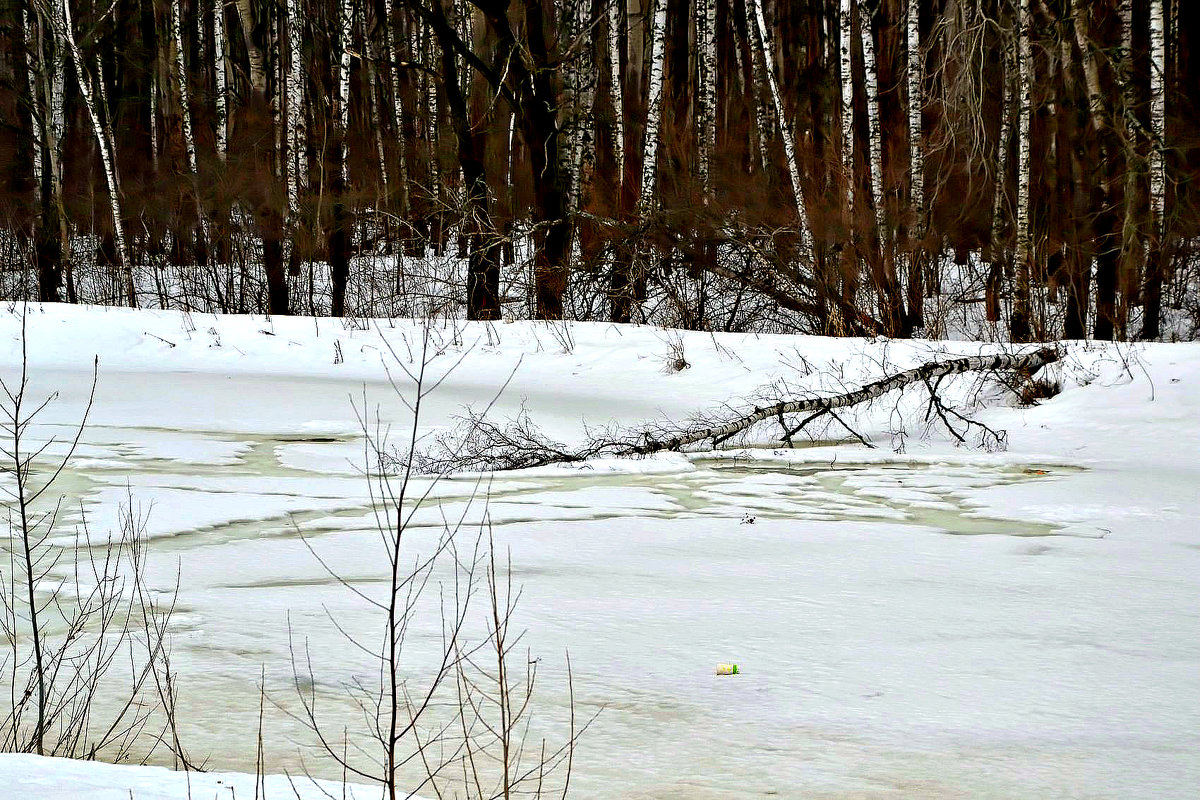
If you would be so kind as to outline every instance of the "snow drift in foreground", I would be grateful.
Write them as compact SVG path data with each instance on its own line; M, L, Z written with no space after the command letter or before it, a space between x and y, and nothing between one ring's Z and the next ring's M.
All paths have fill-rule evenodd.
M212 772L196 773L179 772L162 767L117 765L22 754L0 754L0 784L6 798L37 798L41 800L197 800L248 800L256 797L280 800L328 800L334 798L349 800L378 800L381 796L380 788L281 775L257 776L249 774Z
M562 721L566 707L557 655L570 648L581 708L607 707L580 744L572 785L581 797L689 798L796 797L1193 797L1200 775L1200 405L1200 346L1071 344L1066 359L1042 372L1063 391L1033 408L1018 407L1010 393L963 378L942 388L991 426L1008 430L1008 451L993 453L956 446L939 426L926 426L920 392L844 416L879 449L849 444L785 450L765 426L745 450L544 468L496 477L489 513L526 589L519 612L533 653L544 655L547 718ZM184 733L216 769L253 770L258 675L287 688L285 615L316 625L324 604L353 624L352 611L294 535L293 521L363 586L373 578L360 556L374 539L366 489L356 471L363 450L352 399L402 431L409 420L384 367L404 392L412 388L394 366L418 359L422 329L416 322L209 316L60 306L28 306L27 335L32 392L60 392L43 421L50 427L76 419L87 398L93 357L100 358L100 379L87 437L68 475L90 513L107 514L128 486L153 510L149 534L166 563L183 565L176 661L181 670ZM422 431L445 430L467 405L481 409L510 381L491 411L500 419L525 409L546 434L568 444L609 423L629 425L751 403L770 385L801 393L833 393L931 359L996 351L996 345L675 332L641 326L519 323L435 325L434 377L457 365L424 408ZM159 770L0 755L0 798L254 798L253 776L191 776ZM270 770L298 775L296 731L279 727L267 740ZM0 314L0 372L7 380L20 362L20 323ZM465 480L440 486L426 525L462 505ZM331 683L355 667L313 628ZM742 675L715 679L715 663L740 661ZM294 797L286 778L273 778L268 798ZM353 797L378 797L378 788L355 787ZM842 440L836 425L812 434Z

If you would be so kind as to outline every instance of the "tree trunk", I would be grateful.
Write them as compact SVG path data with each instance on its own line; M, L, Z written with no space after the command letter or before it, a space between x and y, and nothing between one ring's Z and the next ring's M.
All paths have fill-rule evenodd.
M651 41L649 83L639 199L639 217L646 221L658 203L655 195L662 114L663 79L665 50L667 0L656 0L651 29Z
M470 231L467 283L467 318L473 320L495 320L500 318L499 292L500 254L500 241L491 216L487 178L482 150L484 134L474 132L462 91L454 43L458 36L449 23L442 0L436 0L433 6L433 27L441 45L442 85L456 139L458 158L465 186L464 213Z
M214 89L216 109L216 143L215 147L218 158L224 163L227 153L228 131L228 110L226 70L224 0L212 0L214 76Z
M704 194L703 203L709 206L712 187L711 178L711 161L716 149L717 79L717 57L716 0L700 0L696 19L699 78L698 83L697 139L698 147L698 174Z
M1001 307L1000 296L1003 283L1005 249L1001 240L1007 192L1007 182L1012 134L1012 107L1014 76L1016 61L1013 34L1002 29L1004 43L1001 49L1002 92L1000 129L996 160L997 166L992 206L992 217L988 249L989 270L985 291L985 317L988 322L997 323L1001 320Z
M1059 64L1063 88L1056 101L1056 147L1057 169L1064 196L1059 200L1064 210L1063 239L1064 246L1062 270L1066 291L1062 336L1067 339L1085 339L1090 285L1091 253L1082 240L1082 222L1086 219L1088 194L1084 179L1084 147L1081 142L1084 132L1077 123L1077 108L1087 105L1073 73L1072 41L1065 37L1059 42L1061 53Z
M1010 324L1010 336L1014 342L1028 342L1033 336L1030 307L1030 276L1032 260L1031 169L1032 164L1031 141L1033 63L1032 58L1032 23L1031 0L1020 0L1018 65L1020 79L1019 98L1018 154L1017 253L1013 294L1013 306Z
M124 234L121 210L119 184L115 159L111 148L111 137L101 117L98 100L93 91L89 74L75 38L69 4L70 0L62 0L64 37L71 54L81 94L92 125L100 154L109 196L117 261L122 277L122 286L128 307L137 308L137 298L132 266ZM96 79L102 84L103 74Z
M182 0L174 0L171 9L171 30L174 53L175 74L184 143L189 172L192 180L197 219L200 225L202 241L196 251L197 262L207 261L209 234L209 226L200 191L200 180L195 139L193 134L187 71L184 54L184 44L182 32Z
M841 125L841 152L844 199L845 241L852 243L854 239L854 216L855 194L854 165L854 86L852 52L853 23L852 16L853 0L840 0L839 17L839 76L841 95L840 117Z
M906 24L906 76L910 187L910 202L913 216L909 236L908 282L911 314L907 328L923 325L923 272L927 255L924 246L926 219L924 182L924 151L923 120L924 94L923 89L924 71L920 38L920 0L908 0Z
M34 232L35 259L37 267L39 301L58 302L66 264L68 301L75 302L73 283L70 279L70 233L64 205L62 171L62 144L65 133L65 118L62 94L65 82L65 43L61 34L61 11L57 4L51 3L48 10L50 19L46 18L46 9L27 17L27 41L31 60L29 64L29 80L34 107L30 119L36 136L33 150L36 155L34 179L39 187L40 214ZM47 59L48 47L52 55Z
M1099 179L1092 185L1096 270L1096 307L1092 335L1096 340L1112 340L1115 332L1117 275L1120 247L1119 227L1114 207L1113 190L1116 146L1113 142L1115 127L1112 117L1105 108L1099 63L1090 40L1089 32L1090 4L1071 2L1071 10L1077 43L1083 59L1083 68L1088 96L1089 118L1098 147L1100 164L1094 170Z
M407 138L399 64L402 62L400 47L401 36L397 34L393 0L385 0L385 18L383 26L388 59L388 75L392 92L393 108L392 124L395 136L399 182L397 188L397 209L402 219L408 212L409 179L406 142Z
M759 53L780 127L789 177L792 184L799 228L800 242L799 254L803 265L808 266L814 265L814 245L801 178L792 127L787 118L778 82L773 69L766 24L762 9L762 0L746 0L752 8Z
M287 104L287 151L286 168L288 191L288 234L294 239L299 209L299 192L308 172L307 155L307 136L303 111L303 64L302 45L303 25L300 15L300 0L286 0L288 49Z
M264 251L264 269L268 291L268 312L273 315L285 315L291 312L282 244L284 232L283 213L277 206L271 188L275 178L273 163L274 150L258 147L253 155L254 183L251 195L257 218ZM252 141L261 142L268 140L260 121L269 115L270 107L267 96L266 56L254 35L255 28L251 0L236 0L235 5L238 13L250 67L250 95L247 112L248 128L247 135ZM275 134L273 127L270 133L273 140Z
M1150 39L1151 61L1150 76L1151 120L1150 165L1150 208L1151 244L1147 265L1143 313L1144 319L1140 339L1157 339L1161 334L1161 302L1163 278L1163 247L1166 236L1166 223L1164 215L1166 188L1166 165L1165 161L1166 129L1165 77L1167 68L1166 55L1166 37L1163 0L1150 0Z
M1126 338L1124 326L1128 321L1130 306L1139 303L1140 283L1145 257L1145 250L1139 217L1141 208L1140 195L1142 162L1138 152L1141 127L1136 115L1137 95L1133 77L1133 0L1120 0L1121 46L1116 67L1123 105L1122 114L1123 128L1122 145L1124 160L1123 217L1121 231L1121 241L1119 306L1117 317L1119 338Z

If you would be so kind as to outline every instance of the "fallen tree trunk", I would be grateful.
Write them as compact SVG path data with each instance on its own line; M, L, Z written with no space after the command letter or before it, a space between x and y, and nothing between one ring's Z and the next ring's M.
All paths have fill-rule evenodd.
M782 440L790 445L792 436L816 419L829 414L863 444L873 446L839 417L836 410L853 407L915 384L922 384L930 391L926 420L935 414L961 444L966 438L951 424L950 417L982 430L999 446L1003 446L1004 436L944 405L936 390L944 377L971 372L1013 372L1027 376L1063 357L1058 348L1046 347L1029 353L966 357L932 362L877 380L852 391L830 396L787 400L758 407L730 418L704 417L672 427L660 424L630 431L608 430L590 435L588 443L577 450L543 437L525 413L501 426L486 419L485 415L468 415L456 431L439 439L432 451L421 454L416 461L423 472L438 473L461 471L499 471L581 461L593 458L643 456L665 451L675 451L710 440L714 447L766 420L778 419L783 432ZM787 426L785 418L806 415L798 424Z
M717 445L760 422L789 414L824 414L866 402L918 382L927 383L952 375L976 371L1020 371L1029 374L1062 357L1056 348L1044 348L1024 355L1001 354L993 356L976 356L926 364L868 384L857 390L839 395L781 402L763 407L757 407L752 412L730 421L701 430L693 430L660 440L647 436L643 442L617 455L645 455L657 452L675 450L710 439ZM784 437L789 438L805 423L801 424Z

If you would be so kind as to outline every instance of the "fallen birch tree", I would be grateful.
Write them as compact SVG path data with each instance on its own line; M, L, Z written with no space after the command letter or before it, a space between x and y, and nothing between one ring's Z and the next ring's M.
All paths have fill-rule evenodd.
M793 437L816 420L827 417L838 423L865 446L875 447L840 416L839 411L870 402L913 385L922 385L928 390L927 422L936 417L960 443L967 443L965 434L953 422L981 431L982 437L999 449L1004 446L1005 436L944 403L939 393L940 384L946 377L968 373L1014 374L1028 379L1041 368L1062 358L1062 351L1051 346L1026 353L973 356L932 362L873 381L851 391L832 395L785 399L741 411L731 409L726 414L708 414L683 423L656 423L625 431L613 428L589 432L587 443L577 449L548 439L537 429L526 411L499 426L481 414L468 414L457 429L440 437L431 449L417 457L420 470L431 474L458 471L499 471L581 461L601 457L638 457L665 451L681 451L707 442L714 448L761 423L776 419L782 432L779 441L792 447Z

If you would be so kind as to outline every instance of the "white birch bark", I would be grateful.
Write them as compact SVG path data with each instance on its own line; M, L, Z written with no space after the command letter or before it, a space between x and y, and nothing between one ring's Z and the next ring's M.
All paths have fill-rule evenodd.
M657 158L659 145L662 110L663 80L665 53L666 15L667 0L657 0L651 28L651 47L647 115L643 154L641 189L639 200L640 216L645 217L656 204L654 195L657 175Z
M1005 43L1001 50L1002 86L1001 124L997 155L997 169L993 202L993 215L989 247L991 259L995 259L998 255L1002 224L1002 214L1005 197L1005 187L1009 164L1008 155L1011 144L1012 128L1011 116L1012 90L1012 72L1013 64L1011 39L1005 34Z
M590 12L590 3L580 2L576 7L576 28L571 47L579 54L576 58L576 118L572 175L575 189L572 199L572 209L577 212L581 208L585 187L591 183L594 166L595 118L593 111L595 95L595 28Z
M396 33L393 0L385 0L385 15L384 30L389 58L389 66L388 75L392 94L393 108L393 123L397 145L399 182L399 189L401 193L401 209L407 208L408 174L403 120L404 120L399 64L401 60L399 43L400 38Z
M41 119L44 107L37 102L39 75L33 56L36 47L40 57L40 51L33 29L32 21L27 8L22 6L22 27L25 45L24 60L28 82L34 107L31 114L32 136L35 144L32 154L32 173L37 199L40 205L42 189L43 160L42 156L43 138Z
M302 24L299 11L300 0L287 0L286 6L289 66L287 80L287 174L289 221L293 221L298 212L299 192L308 170L306 144L305 118L302 112L303 96L302 55Z
M214 86L216 110L216 150L218 158L224 163L227 152L228 132L228 112L225 41L224 0L212 0L214 78L215 82Z
M769 32L764 19L760 25L759 19L763 14L759 0L746 0L747 27L750 39L749 44L756 120L755 129L752 140L757 147L759 164L764 173L769 168L768 145L770 134L769 114L764 97L763 85L765 74L767 80L774 82L774 74L769 51ZM760 40L758 46L754 45L756 40ZM770 95L774 103L774 92ZM740 47L734 48L740 51Z
M283 109L284 79L282 57L282 40L279 28L279 14L273 10L270 16L269 41L270 62L272 69L273 85L270 100L270 105L274 145L274 168L276 176L285 177L287 172L284 152L286 135Z
M171 8L171 32L174 49L175 82L180 104L181 122L188 167L193 179L198 178L198 169L196 149L191 120L187 69L185 64L182 31L182 0L173 0Z
M848 220L852 220L854 208L854 174L853 75L851 51L852 32L852 0L840 0L839 15L839 76L841 88L841 105L840 109L841 131L841 151L845 198L845 212Z
M1031 247L1031 205L1030 200L1031 160L1031 129L1032 107L1031 97L1032 83L1031 15L1030 0L1021 0L1020 10L1019 57L1019 118L1018 141L1018 206L1017 210L1018 240L1017 244L1019 265L1027 265Z
M338 71L338 96L337 100L339 145L340 149L340 167L343 186L349 186L349 165L348 152L351 47L353 31L353 21L354 11L351 0L339 0L340 18L340 35L339 39L340 57Z
M1013 319L1018 329L1013 332L1014 338L1025 338L1028 334L1029 313L1030 271L1032 260L1031 172L1032 160L1031 156L1032 86L1033 73L1031 31L1032 23L1031 0L1020 0L1019 31L1019 94L1018 161L1017 236L1017 259L1013 300Z
M431 75L424 74L428 113L427 132L430 184L428 189L430 197L436 200L441 194L441 179L438 142L439 136L438 85ZM426 31L424 38L425 54L431 64L435 58L433 36L431 32Z
M768 53L769 49L766 23L759 0L747 0L753 19L759 46L772 99L779 122L788 170L794 193L801 239L800 250L801 257L807 264L812 264L814 259L813 241L799 169L792 126L787 121L780 91Z
M1165 151L1166 137L1166 104L1165 81L1167 64L1165 26L1163 0L1151 0L1149 25L1150 31L1150 52L1151 62L1150 73L1151 125L1150 168L1150 201L1152 224L1157 235L1162 236L1164 224L1164 208L1166 188Z
M882 241L885 235L885 211L883 201L883 178L882 133L879 113L878 70L871 16L864 3L860 0L859 9L860 29L864 59L864 75L869 125L870 153L870 190L878 235Z
M705 193L704 202L708 203L711 191L710 176L712 154L715 153L717 60L716 51L716 0L701 0L696 17L699 77L699 100L697 117L698 173Z
M158 112L158 99L159 89L157 71L152 71L150 77L150 99L149 106L150 126L151 162L154 175L159 175Z
M919 9L919 0L908 0L906 27L906 48L907 62L906 75L908 106L908 126L910 165L910 200L914 217L914 234L918 239L924 236L924 164L922 135L923 71L920 42Z
M625 154L624 141L623 100L624 96L622 79L620 37L622 10L620 0L609 0L608 5L608 24L611 94L614 118L613 145L616 168L616 192L620 195L624 180L624 168Z
M116 165L110 148L111 138L100 116L98 104L83 57L75 40L69 0L62 0L62 34L71 55L79 86L95 135L104 170L109 197L119 264L122 274L127 302L131 308L137 306L136 293L131 265L124 234L121 214L119 184Z

